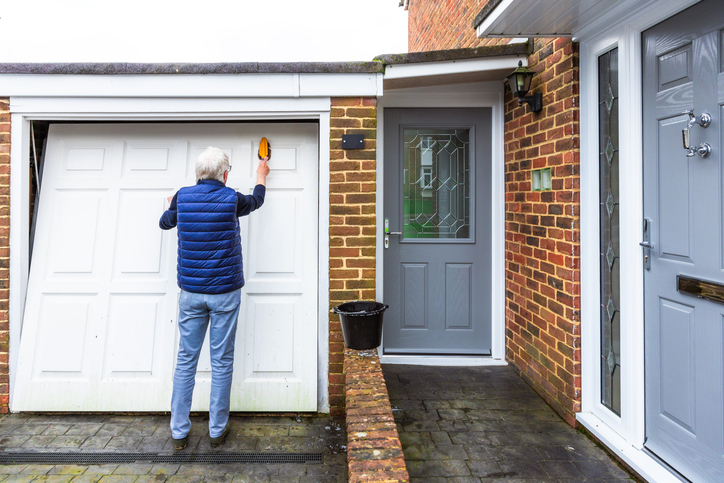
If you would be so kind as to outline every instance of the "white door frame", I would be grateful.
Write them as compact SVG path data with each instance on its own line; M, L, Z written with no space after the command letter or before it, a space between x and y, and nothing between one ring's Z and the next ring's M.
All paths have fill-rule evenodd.
M210 121L231 120L244 121L289 120L311 119L319 122L319 170L318 293L318 396L318 412L329 412L328 369L329 245L329 204L323 200L329 200L329 161L331 101L330 97L257 99L251 98L168 98L112 97L90 98L46 97L10 97L11 127L10 246L12 255L10 259L9 316L10 342L10 409L13 409L13 393L29 270L29 249L28 238L30 222L29 210L30 190L29 186L30 124L31 120L92 122L97 121Z
M491 249L492 272L491 295L492 345L490 357L445 356L383 355L384 339L379 350L381 362L388 363L431 365L507 365L505 358L505 202L504 129L504 84L500 81L417 88L387 90L378 105L377 144L377 191L376 195L377 217L376 282L377 300L381 300L384 289L384 213L382 208L384 204L384 108L435 108L492 107L492 166L490 187L492 194L491 234L492 238Z
M581 229L582 409L577 418L581 423L644 478L655 482L681 481L673 473L644 449L645 428L644 383L644 328L643 254L638 244L642 239L643 202L642 131L642 55L641 32L700 1L696 0L661 0L651 3L631 17L622 18L608 26L600 25L598 30L580 40L581 118ZM617 416L601 404L600 349L599 191L598 100L598 56L617 47L619 63L619 104L627 107L619 110L619 136L621 284L621 417Z

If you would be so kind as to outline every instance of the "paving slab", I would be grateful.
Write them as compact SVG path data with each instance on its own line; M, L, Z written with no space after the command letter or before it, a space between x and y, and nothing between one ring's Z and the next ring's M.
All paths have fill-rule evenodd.
M224 444L217 448L210 448L207 415L193 415L188 447L180 453L297 452L323 454L323 463L244 464L161 464L145 463L113 464L12 464L0 465L0 482L142 483L151 482L223 483L240 482L322 482L339 483L347 481L346 434L344 420L326 415L285 415L263 416L233 413L230 419L231 431ZM150 453L157 454L175 454L171 441L168 415L35 414L21 413L0 416L0 452Z
M604 481L613 482L636 481L599 447L583 434L568 425L509 367L451 367L384 364L382 367L411 482L440 483L487 482L531 482Z

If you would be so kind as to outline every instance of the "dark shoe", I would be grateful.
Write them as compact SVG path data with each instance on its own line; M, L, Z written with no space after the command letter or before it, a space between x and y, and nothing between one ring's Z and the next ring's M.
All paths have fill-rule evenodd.
M188 435L184 437L179 439L172 438L173 445L175 450L182 450L187 447L188 441Z
M225 426L224 430L220 436L216 437L211 437L210 440L210 446L213 447L217 447L223 444L230 431L230 428L227 422L226 428Z

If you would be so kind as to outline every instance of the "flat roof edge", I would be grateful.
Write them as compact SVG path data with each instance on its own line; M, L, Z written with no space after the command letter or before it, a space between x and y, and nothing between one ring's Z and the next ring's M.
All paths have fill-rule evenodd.
M305 74L310 73L319 74L332 73L369 74L384 73L384 63L373 61L371 62L293 62L265 63L253 62L231 63L0 63L0 74L66 75L202 75L225 74L283 74L294 73Z
M517 43L504 45L486 46L471 48L444 50L417 52L402 54L390 54L377 56L375 60L381 62L386 65L390 65L461 60L516 55L526 55L528 51L527 43Z

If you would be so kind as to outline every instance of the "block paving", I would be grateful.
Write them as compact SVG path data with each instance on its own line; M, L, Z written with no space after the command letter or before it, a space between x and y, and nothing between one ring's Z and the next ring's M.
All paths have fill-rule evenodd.
M440 367L385 364L383 370L411 482L441 483L500 482L609 482L636 481L585 435L571 427L553 410L509 367Z
M59 465L17 464L0 465L0 482L119 483L167 482L171 483L252 482L341 483L347 481L346 432L343 419L323 415L261 416L231 415L231 432L222 446L212 449L209 444L208 429L208 417L194 416L188 446L182 453L294 452L299 453L323 453L324 463L297 464L293 463L273 464L155 464L151 463L84 465ZM170 436L169 415L48 415L23 413L0 416L0 452L62 452L175 453Z

